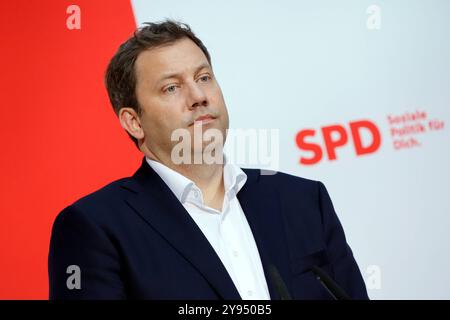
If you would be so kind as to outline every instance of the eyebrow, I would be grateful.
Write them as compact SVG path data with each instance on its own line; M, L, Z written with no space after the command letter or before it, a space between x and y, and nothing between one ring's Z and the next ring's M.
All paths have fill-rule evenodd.
M164 75L157 81L157 85L158 85L163 81L167 79L180 77L180 74L178 73L171 73ZM202 64L196 68L194 73L196 74L197 73L202 69L207 68L211 68L209 64L210 63L204 63Z

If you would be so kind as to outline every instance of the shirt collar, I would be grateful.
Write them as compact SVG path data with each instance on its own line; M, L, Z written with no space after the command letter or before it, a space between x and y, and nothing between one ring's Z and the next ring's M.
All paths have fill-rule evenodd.
M195 187L195 188L199 189L194 182L176 171L159 162L146 157L146 161L151 167L162 179L172 191L178 200L183 204L190 190ZM245 184L247 180L247 175L240 167L230 162L227 156L224 154L224 165L223 169L225 194L231 197L237 194L239 191Z
M238 166L230 162L228 158L224 155L225 160L223 172L224 176L224 184L225 194L232 192L235 196L239 191L245 184L247 180L247 176L245 172Z

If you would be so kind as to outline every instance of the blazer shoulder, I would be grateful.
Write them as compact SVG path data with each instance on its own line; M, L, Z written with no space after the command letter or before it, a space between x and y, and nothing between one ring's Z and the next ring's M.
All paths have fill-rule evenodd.
M128 182L132 178L128 177L116 180L106 185L95 191L83 196L67 206L60 212L60 215L64 213L68 215L68 212L81 212L88 215L92 218L96 217L97 219L104 215L115 211L123 205L124 201L121 201L124 199L126 190L121 187Z
M286 173L279 171L256 169L243 169L245 173L253 179L257 179L259 183L266 184L274 185L278 188L288 188L297 187L311 189L316 189L322 182Z
M122 178L114 181L76 200L72 205L83 206L89 205L95 203L100 203L104 201L110 202L114 201L123 197L121 196L123 188L121 187L125 184L130 180L130 177Z

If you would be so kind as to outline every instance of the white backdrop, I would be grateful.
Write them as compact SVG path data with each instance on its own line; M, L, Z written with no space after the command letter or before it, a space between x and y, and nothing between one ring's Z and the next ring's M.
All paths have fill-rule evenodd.
M187 0L157 1L133 0L132 4L138 26L145 21L160 21L168 17L188 23L210 51L215 74L222 88L229 111L231 128L254 128L279 129L279 169L285 172L325 182L366 282L371 299L450 299L450 136L448 126L450 117L450 0L369 1L361 0L279 1L225 1ZM381 134L381 145L375 152L360 156L356 155L348 124L358 120L368 120L375 124ZM349 137L348 142L336 150L337 160L328 160L320 129L330 125L339 125L346 129ZM316 135L306 140L321 145L325 156L315 165L299 164L300 157L312 158L312 153L296 145L296 134L303 129L315 129ZM390 129L401 129L405 125L423 126L426 131L405 133L400 139L415 144L410 148L396 149ZM391 125L387 118L417 112L426 112L426 118ZM363 146L370 144L371 136L362 129Z

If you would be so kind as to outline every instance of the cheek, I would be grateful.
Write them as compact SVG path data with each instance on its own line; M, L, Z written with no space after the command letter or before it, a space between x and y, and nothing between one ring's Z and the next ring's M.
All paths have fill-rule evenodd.
M229 118L228 113L226 109L226 107L223 112L223 126L225 130L229 128Z
M160 99L152 99L148 104L146 110L146 120L149 130L156 129L159 131L165 131L165 129L176 123L176 102L168 101L164 101Z
M147 134L150 136L160 135L164 130L167 125L171 121L166 117L166 113L163 110L163 108L156 107L152 107L151 110L147 109L143 117L141 122L145 132Z
M219 86L215 86L211 87L209 92L208 95L210 99L210 102L211 106L222 114L224 113L225 105L225 103L223 95L221 90Z
M218 98L217 105L220 109L221 114L225 117L225 115L228 119L228 113L225 101L221 91L220 91L218 95Z
M187 112L183 112L176 110L170 110L166 109L164 114L161 114L158 118L158 127L160 128L160 132L166 136L166 137L170 137L175 130L180 129L186 129L192 118L191 114Z
M224 100L223 96L222 91L219 85L215 85L212 90L213 96L217 99L222 101Z

